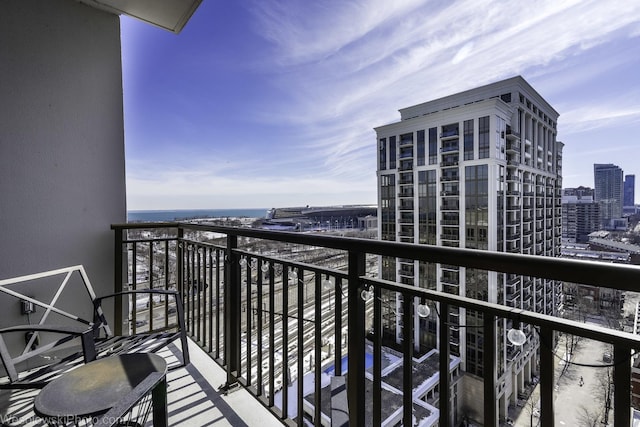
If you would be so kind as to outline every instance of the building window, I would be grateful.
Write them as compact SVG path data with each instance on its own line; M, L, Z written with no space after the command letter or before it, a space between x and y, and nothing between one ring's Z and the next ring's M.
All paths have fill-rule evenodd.
M478 165L465 167L465 206L466 247L476 249L488 249L488 165Z
M436 205L437 187L435 170L419 171L418 176L418 201L419 209L418 213L419 229L419 243L424 244L436 244L436 220L437 214Z
M487 116L479 118L479 158L489 158L490 146L490 136L489 132L490 128L490 116Z
M463 137L464 151L464 160L473 160L474 156L474 141L473 137L474 129L474 120L466 120L463 125L464 129Z
M442 132L441 137L444 138L456 136L460 136L459 135L458 123L451 123L453 124L443 125L442 128Z
M381 198L380 203L381 217L380 219L381 235L382 240L396 241L396 206L395 202L396 198L396 178L394 174L389 174L380 176L380 194Z
M437 128L430 128L429 131L428 150L429 148L429 164L437 164L437 152L438 154L437 147Z
M497 159L506 160L505 145L506 121L500 117L496 117L496 136L495 140L496 142L496 149L495 156Z
M417 133L417 165L420 166L425 165L425 131L423 130L418 130Z
M396 167L396 138L395 136L391 136L390 138L389 136L389 169L395 169Z
M385 170L386 168L386 155L387 151L386 146L386 138L381 138L379 142L379 170Z

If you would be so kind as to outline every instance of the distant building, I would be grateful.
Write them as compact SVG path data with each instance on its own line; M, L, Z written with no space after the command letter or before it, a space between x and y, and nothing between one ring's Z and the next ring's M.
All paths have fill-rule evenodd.
M570 309L574 308L578 305L579 309L608 310L619 310L624 302L624 292L619 290L577 283L564 282L563 286L564 296L564 307ZM562 245L561 258L585 260L602 262L624 264L628 264L632 263L632 254L628 252L617 250L603 250L590 244L570 243L565 243Z
M624 181L624 189L623 206L635 206L635 175L631 174L632 175L626 175Z
M594 190L589 187L580 186L575 188L566 188L562 190L563 196L575 196L580 199L589 198L587 197L594 198Z
M605 237L601 237L597 234L594 234L589 237L589 247L591 250L602 251L611 251L625 254L629 256L629 263L636 265L640 265L640 246L634 244L618 241Z
M601 221L599 204L593 200L593 190L587 187L579 187L577 188L568 188L563 190L562 203L562 237L564 241L575 243L587 243L589 239L589 234L600 229L600 225Z
M359 228L364 229L375 228L377 209L376 205L341 205L339 206L315 206L272 208L267 211L266 218L261 221L261 228L296 231L327 230L339 230Z
M381 240L559 257L561 240L561 172L563 144L556 140L558 112L521 77L515 77L435 100L400 109L400 121L377 127L379 235ZM382 257L379 268L381 278L421 287L554 316L560 302L561 284L556 281L469 269L452 265L421 262L392 257ZM476 325L482 323L482 317L475 311L452 307L446 321L453 323L450 347L451 354L461 358L465 373L458 391L451 394L454 407L466 406L469 418L482 419L484 405L477 392L482 393L484 341L482 328L460 328L455 325ZM507 340L506 333L512 325L509 320L501 320L496 342L498 355L496 363L497 383L503 384L497 401L499 415L506 418L509 404L515 405L526 380L530 381L537 368L536 354L540 344L532 328L523 326L529 342L523 347L516 347ZM385 338L400 342L403 330L402 317L395 314L399 305L396 294L382 293L383 329ZM433 309L431 317L422 319L415 315L414 332L420 351L443 344L437 338L438 324L441 320ZM457 426L461 420L456 413L450 423Z
M623 170L617 166L612 164L594 164L594 181L595 185L594 200L600 204L601 227L605 229L615 228L614 224L615 220L622 218L623 208Z

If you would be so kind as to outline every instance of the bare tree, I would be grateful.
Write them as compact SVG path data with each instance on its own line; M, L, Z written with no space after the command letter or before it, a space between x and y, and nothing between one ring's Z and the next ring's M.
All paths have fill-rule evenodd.
M568 356L572 356L574 352L577 348L579 344L583 337L569 334L565 336L565 351L567 355ZM566 363L565 366L564 370L568 369L570 363Z
M580 405L578 413L578 422L580 427L597 427L599 424L599 409L592 409L584 405Z
M538 420L534 425L534 417L539 417L539 411L538 407L539 399L539 395L535 393L532 393L527 401L525 405L525 409L530 419L530 427L534 427L538 424Z
M609 421L609 415L614 387L613 376L613 367L609 366L601 368L596 375L596 380L593 389L597 397L597 401L601 404L602 420L603 424L607 425Z

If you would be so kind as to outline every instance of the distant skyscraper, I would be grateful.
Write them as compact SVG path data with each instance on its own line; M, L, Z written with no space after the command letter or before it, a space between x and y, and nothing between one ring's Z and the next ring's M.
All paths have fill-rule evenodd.
M379 237L384 240L525 254L559 256L561 240L561 185L562 143L556 140L558 113L521 77L516 77L399 110L401 121L376 128L378 149L378 174ZM469 269L453 265L410 261L402 258L382 257L380 264L380 276L384 279L527 310L553 315L559 302L560 283L531 277ZM415 337L423 350L443 345L437 340L438 321L452 322L450 353L461 358L467 374L453 401L472 409L475 416L483 412L483 402L474 391L483 389L483 329L463 326L482 324L482 316L472 310L452 308L441 320L435 312L428 320L415 316ZM529 326L523 327L531 346L526 353L505 339L512 322L501 319L496 338L498 384L506 382L509 386L500 389L499 414L506 416L509 402L516 401L524 383L536 369L537 337ZM383 294L384 331L399 341L402 336L402 317L394 314L400 306L394 294ZM459 420L452 420L452 425L459 425Z
M622 218L623 206L623 170L617 166L612 164L594 164L594 175L595 201L599 203L602 227L607 228L612 227L614 220Z
M635 206L635 175L631 174L625 176L624 185L624 201L623 206Z
M587 243L589 234L600 229L600 215L599 204L593 200L593 189L582 187L576 188L567 188L563 190L562 203L562 237L570 242L577 243Z

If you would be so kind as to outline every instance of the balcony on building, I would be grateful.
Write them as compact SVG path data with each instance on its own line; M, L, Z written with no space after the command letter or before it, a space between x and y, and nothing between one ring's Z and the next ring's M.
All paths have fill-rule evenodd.
M443 198L442 202L440 206L441 211L458 211L459 209L459 199Z
M400 146L400 151L398 157L401 159L408 159L413 158L413 147L406 147Z
M413 170L413 159L401 159L399 163L398 171L408 171Z
M399 220L399 224L413 224L414 220L414 217L413 212L401 212L400 215Z
M409 211L413 211L414 207L413 199L409 199L403 198L401 200L400 198L399 209L401 211L405 211L403 210Z
M441 181L446 182L450 182L459 181L459 177L457 169L444 169L441 177Z
M456 212L447 212L443 213L442 218L440 222L442 226L446 226L457 227L459 224L459 214Z
M453 123L455 124L451 124L442 126L442 129L440 135L440 139L443 141L453 140L459 138L459 124L457 123ZM445 151L444 148L443 151Z
M398 194L399 198L410 198L412 201L414 192L413 190L413 186L401 186L399 191Z
M410 173L401 173L399 179L398 183L401 185L410 185L414 184L413 173L409 172Z
M459 157L457 153L455 154L443 154L442 159L440 166L443 167L458 166L458 163Z

